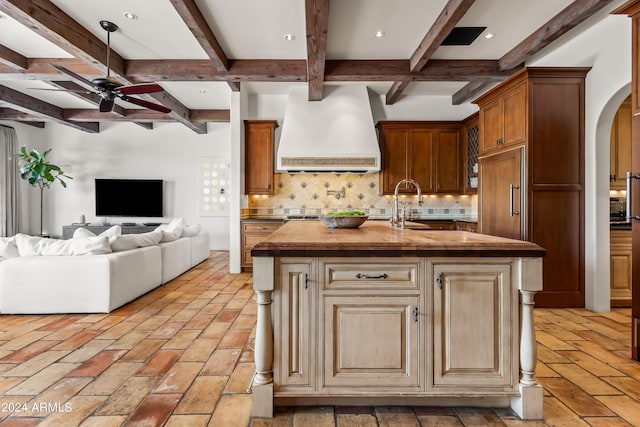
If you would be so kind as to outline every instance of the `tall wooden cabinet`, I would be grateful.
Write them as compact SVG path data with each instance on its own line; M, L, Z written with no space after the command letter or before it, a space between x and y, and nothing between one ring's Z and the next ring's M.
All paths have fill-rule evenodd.
M632 121L631 96L630 96L622 102L614 118L611 131L610 150L610 189L615 190L626 190L626 172L631 172L631 125Z
M631 305L632 283L632 234L631 230L610 230L610 285L611 305L615 307L628 307Z
M521 238L538 244L548 250L544 263L544 290L535 296L536 307L584 307L585 299L584 276L584 81L588 68L540 68L524 68L492 90L475 101L480 107L479 200L479 225L481 233L513 237L514 228L505 226L499 218L521 224ZM518 163L523 167L520 173L515 168ZM516 179L518 174L522 177L519 184ZM522 160L517 160L518 150Z
M380 187L383 195L394 194L395 186L401 179L410 178L415 180L419 183L423 194L440 193L451 194L462 193L463 188L461 131L462 127L460 122L382 121L378 123L382 161L382 169L380 175ZM413 193L416 191L408 185L404 185L399 189L399 193Z
M252 195L272 195L274 191L273 177L274 171L274 142L275 130L278 126L277 120L245 120L245 194Z

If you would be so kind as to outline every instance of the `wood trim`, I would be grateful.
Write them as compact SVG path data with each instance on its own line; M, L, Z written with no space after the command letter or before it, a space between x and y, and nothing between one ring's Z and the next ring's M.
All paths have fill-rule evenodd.
M469 83L452 95L452 105L459 105L483 92L491 86L494 82L488 82L478 81L476 82L471 82Z
M398 81L395 81L387 93L385 99L385 104L390 105L394 104L399 98L404 90L409 85L410 81L408 80L402 80Z
M24 56L3 45L0 45L0 62L10 67L15 68L22 70L26 69L28 65L28 59Z

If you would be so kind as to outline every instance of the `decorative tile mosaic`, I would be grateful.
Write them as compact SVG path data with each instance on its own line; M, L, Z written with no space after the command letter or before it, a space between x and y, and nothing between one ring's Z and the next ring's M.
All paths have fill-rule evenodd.
M389 217L393 203L393 197L379 195L379 174L275 174L275 194L271 196L251 196L247 198L247 208L243 210L243 215L251 216L321 215L342 210L361 210L373 217ZM408 209L415 218L449 218L453 219L468 218L473 219L477 217L477 196L453 195L423 195L423 206L418 205L416 195L399 197L400 203L408 203Z

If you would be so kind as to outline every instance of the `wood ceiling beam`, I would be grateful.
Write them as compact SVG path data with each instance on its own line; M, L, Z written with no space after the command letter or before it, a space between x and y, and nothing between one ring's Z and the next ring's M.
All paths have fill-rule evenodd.
M309 101L315 101L322 100L327 40L327 34L329 15L330 0L305 0L306 29L307 51L307 73L309 92L308 97Z
M114 112L102 113L93 109L64 109L64 116L67 120L71 120L79 122L87 122L98 120L102 120L128 122L144 121L155 122L174 122L177 121L168 114L144 109L135 109L125 110L125 115L120 115ZM192 110L192 115L191 119L196 122L202 123L211 122L230 122L230 110Z
M512 71L499 71L497 60L431 60L421 71L410 73L409 68L409 60L330 60L326 62L325 81L398 81L402 80L413 81L500 81L510 75Z
M12 68L15 68L23 70L27 68L28 64L28 59L22 55L3 45L0 45L0 62Z
M70 53L75 57L87 62L106 75L106 45L99 39L64 12L49 0L31 0L27 2L20 0L1 0L0 5L0 10L45 38ZM170 95L165 93L146 94L145 98L150 98L172 110L170 114L177 120L197 133L202 134L206 133L206 125L192 122L188 118L190 114L189 110ZM111 50L109 62L113 78L125 84L136 83L125 75L126 61L116 52Z
M171 0L172 4L179 15L211 60L214 67L219 71L225 71L229 69L229 61L218 41L194 0ZM239 83L229 81L228 84L233 91L239 91Z
M7 87L0 85L0 103L13 109L27 113L31 115L55 121L64 125L87 132L94 133L99 133L99 123L95 122L87 123L78 123L67 120L64 116L64 110L61 108L38 99L27 95Z
M475 0L449 0L421 42L416 50L411 56L409 62L409 68L410 72L414 72L422 70L435 52L459 21L473 4ZM406 80L402 81L395 81L386 95L385 103L390 106L397 101L410 82L411 81Z
M0 108L0 120L9 120L18 122L24 124L39 128L45 128L45 122L43 122L41 117L37 117L30 114L9 108Z
M523 63L558 38L579 24L599 10L613 1L611 0L576 0L565 8L499 59L499 70L509 70Z
M498 60L498 69L502 71L509 70L513 73L522 67L525 62L548 45L611 2L613 0L576 0L553 17ZM458 105L484 92L492 84L489 82L470 82L452 96L452 104Z
M496 82L486 82L478 81L476 82L471 82L466 85L455 93L453 94L452 99L452 105L459 105L483 92Z
M420 71L425 66L435 52L459 21L473 4L475 0L449 0L438 17L417 48L410 58L410 72Z

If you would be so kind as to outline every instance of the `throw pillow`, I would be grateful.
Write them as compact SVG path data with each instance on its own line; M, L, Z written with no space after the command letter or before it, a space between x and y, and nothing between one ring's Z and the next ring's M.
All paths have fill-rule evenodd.
M134 249L136 248L157 245L162 237L162 231L155 231L140 234L127 234L118 236L111 244L112 251L116 252Z
M175 218L168 224L163 224L156 228L156 231L162 231L162 235L161 242L167 242L176 240L181 237L185 223L183 218Z
M4 237L0 238L0 257L7 258L12 257L16 257L20 256L18 249L15 242L15 236L10 237Z
M201 225L199 224L194 224L196 225L186 226L184 227L182 233L182 237L191 237L195 236L199 234L201 230Z
M94 255L108 253L112 252L107 236L84 237L65 240L18 234L16 237L16 244L20 256L54 256L77 255Z
M114 241L117 236L121 235L121 225L115 225L99 234L100 237L105 236L108 238L110 243ZM96 237L95 233L83 227L78 227L74 232L72 238L87 237Z

